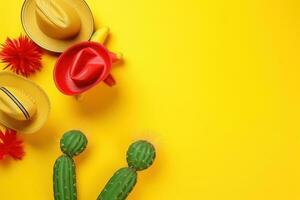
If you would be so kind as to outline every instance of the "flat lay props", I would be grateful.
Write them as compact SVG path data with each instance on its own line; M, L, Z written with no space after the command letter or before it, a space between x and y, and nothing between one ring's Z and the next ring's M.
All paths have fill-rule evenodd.
M33 41L26 36L22 36L18 37L20 38L14 39L7 38L6 42L3 44L0 53L0 58L2 62L6 64L5 68L9 68L14 72L23 76L27 77L35 73L41 69L42 63L41 65L41 60L43 53L42 49L37 46Z
M112 64L118 61L117 55L108 51L102 44L94 42L84 42L76 45L67 50L58 58L54 71L54 78L57 88L63 93L69 95L78 95L86 91L99 83L99 82L104 81L107 85L112 86L116 83L110 73L112 66Z
M13 130L8 129L0 125L0 160L2 160L9 156L10 157L16 160L21 160L23 157L25 153L23 147L23 141L18 138L16 132Z
M50 104L49 99L47 95L40 86L29 80L22 77L9 72L0 72L0 102L1 100L0 109L0 123L9 128L24 133L33 133L39 130L46 122L48 118L50 110Z
M152 165L155 159L156 155L155 149L153 145L146 141L137 141L130 146L127 152L127 159L128 167L122 168L117 171L112 177L106 185L96 200L125 200L129 194L133 189L137 182L137 171L141 171L146 169Z
M12 200L53 200L53 167L55 159L62 154L58 147L59 141L63 133L71 129L78 129L84 132L89 140L88 148L81 155L75 156L78 200L95 200L117 169L127 166L124 154L132 142L141 139L146 139L155 145L157 156L153 165L146 170L138 172L138 181L127 200L179 200L183 199L224 200L300 200L300 148L299 134L300 86L299 39L300 25L299 0L230 0L226 1L218 0L205 1L193 0L157 0L147 1L133 0L129 1L115 0L106 1L98 0L86 0L93 13L95 21L95 30L106 25L110 27L111 34L106 45L107 49L124 51L126 58L121 67L113 68L112 73L118 84L111 88L100 84L88 90L81 102L64 95L56 88L53 79L53 68L59 56L45 53L42 59L42 70L28 78L45 89L50 99L52 107L48 122L36 134L30 135L18 133L18 137L23 140L26 153L22 161L14 161L8 156L0 162L0 177L1 199ZM20 18L20 11L24 0L2 0L0 6L0 43L5 43L7 37L18 38L23 31ZM0 69L6 68L7 63L0 63Z
M76 44L72 46L61 54L57 61L55 65L54 72L54 80L57 87L61 92L67 95L73 95L78 96L90 89L98 84L103 81L105 83L109 86L113 86L117 83L111 74L111 69L113 64L116 63L122 59L122 54L118 53L113 53L108 50L104 45L105 42L109 34L109 27L102 27L95 32L92 37L90 41L83 42Z
M60 53L69 47L76 43L89 40L93 33L94 29L94 20L90 8L84 0L73 0L71 4L69 0L25 0L23 5L21 17L23 26L25 31L32 40L45 49L54 52Z
M76 170L75 163L73 157L78 155L84 151L86 147L88 142L86 136L80 131L76 130L72 130L65 133L61 139L60 144L61 151L65 154L57 159L54 166L53 179L54 200L77 200L76 174Z
M137 171L141 171L146 169L152 165L155 159L156 155L155 149L153 145L147 141L141 140L131 144L127 152L127 159L128 167L122 168L116 172L106 185L96 200L125 200L129 194L133 189L137 182ZM55 161L53 173L53 180L54 200L77 200L76 168L73 157L78 155L84 151L87 145L88 141L85 135L81 131L75 130L71 130L64 134L60 141L60 146L61 150L64 154Z
M108 35L109 29L104 27L96 31L92 37L92 41L88 41L94 29L94 21L91 11L84 0L73 1L69 0L25 0L22 9L21 16L23 28L28 36L22 36L18 39L12 40L8 38L0 53L1 60L9 67L13 72L27 77L40 69L42 52L40 48L57 53L62 53L58 59L54 69L54 80L57 87L64 94L77 96L91 88L102 81L111 86L115 85L115 81L110 73L112 64L120 60L121 55L112 53L106 49L103 44ZM39 131L47 121L50 110L50 102L48 96L38 85L26 78L7 72L1 72L0 77L0 118L0 123L6 127L6 132L0 132L0 160L9 155L15 159L22 159L24 152L22 148L22 140L16 139L16 130L25 133L33 133ZM64 154L55 160L53 174L53 188L55 200L77 200L76 173L75 163L73 158L85 150L87 143L87 137L80 131L73 130L64 134L61 140L61 150ZM131 146L128 151L127 158L129 167L119 170L112 178L97 199L115 199L124 200L137 182L137 171L148 168L152 164L156 154L153 146L145 141L139 141ZM127 175L131 180L127 183ZM118 179L117 183L114 179Z

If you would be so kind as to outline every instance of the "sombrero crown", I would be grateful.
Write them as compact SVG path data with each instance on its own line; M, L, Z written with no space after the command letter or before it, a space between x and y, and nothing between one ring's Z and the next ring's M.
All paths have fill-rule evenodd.
M81 21L78 14L74 8L64 0L59 0L59 2L56 0L49 1L47 0L36 0L36 19L40 29L47 35L53 38L60 39L68 39L73 37L77 35L80 31L81 25Z

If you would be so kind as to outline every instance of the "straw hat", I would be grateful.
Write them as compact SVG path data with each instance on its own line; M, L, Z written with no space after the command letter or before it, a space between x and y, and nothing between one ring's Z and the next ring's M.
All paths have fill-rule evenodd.
M110 74L113 63L119 59L116 54L108 51L102 44L94 42L84 42L77 44L68 49L62 54L61 54L56 63L54 71L54 80L57 87L61 92L67 95L78 95L86 91L102 81L111 86L115 84L114 80Z
M45 92L37 85L33 82L20 76L7 72L0 72L0 123L9 128L18 131L22 133L32 133L38 131L45 123L47 121L50 109L50 103L48 98Z
M89 40L93 33L94 29L94 22L92 13L86 2L83 0L25 0L22 9L21 18L23 27L28 36L36 43L43 48L50 51L59 53L76 43Z

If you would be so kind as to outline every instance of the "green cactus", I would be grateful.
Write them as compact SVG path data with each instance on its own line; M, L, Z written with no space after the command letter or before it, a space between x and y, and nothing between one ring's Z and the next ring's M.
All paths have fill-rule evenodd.
M61 149L64 154L57 159L54 166L53 180L54 198L56 200L77 200L76 177L76 169L74 161L72 157L81 153L86 147L87 143L87 139L82 132L73 130L65 133L62 138L60 143Z
M53 177L54 187L54 195L55 200L77 200L76 182L75 169L75 165L73 159L66 155L61 155L56 161L54 167L54 173Z
M130 167L135 169L138 171L146 169L151 166L154 160L156 155L154 146L150 143L146 141L141 140L134 143L130 146L127 152L127 162L129 166Z
M87 143L88 142L86 136L80 131L76 130L72 130L67 132L63 135L63 136L60 142L60 147L62 152L71 157L75 156L79 154L85 150Z
M127 152L127 157L128 167L119 169L112 177L108 182L96 200L125 200L129 194L133 189L137 181L137 171L146 169L152 165L156 155L154 147L150 142L140 140L134 143L130 146Z
M117 171L112 177L106 185L104 189L99 196L97 200L121 200L125 199L132 190L135 185L137 181L137 174L135 170L131 168L127 167L126 168L122 168Z

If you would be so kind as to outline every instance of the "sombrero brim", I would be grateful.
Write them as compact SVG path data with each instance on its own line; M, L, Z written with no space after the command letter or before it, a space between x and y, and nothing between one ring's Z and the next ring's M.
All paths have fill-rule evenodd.
M109 52L104 46L98 43L94 42L83 42L69 48L62 54L60 56L57 60L56 65L55 63L54 73L53 75L55 83L58 89L63 93L67 95L78 95L86 91L96 85L107 77L111 69L112 63L112 61L110 57ZM69 70L72 65L73 61L74 63L74 58L78 52L84 48L88 48L88 47L92 48L101 54L103 60L105 64L104 73L92 84L85 86L80 87L73 82L70 75Z
M35 0L25 0L22 8L21 19L24 30L29 37L37 44L43 48L49 51L59 53L63 52L66 49L76 43L84 41L88 41L91 37L93 33L94 29L94 21L92 13L87 3L83 0L72 0L72 4L77 11L81 20L81 31L74 38L67 40L61 40L52 38L46 35L39 27L37 23L36 16L35 8L36 8Z
M7 72L0 72L0 86L6 86L11 87L20 88L34 99L37 107L37 111L33 118L28 121L19 121L12 118L0 111L0 123L9 128L18 131L22 133L33 133L39 130L46 122L48 118L50 110L50 102L46 94L38 85L31 81L20 76Z

